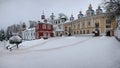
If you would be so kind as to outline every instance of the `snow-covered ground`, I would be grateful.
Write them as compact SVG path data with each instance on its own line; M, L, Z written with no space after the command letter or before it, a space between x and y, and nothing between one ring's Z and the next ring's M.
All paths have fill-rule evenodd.
M76 36L78 37L73 36L71 37L63 37L51 38L46 40L42 39L30 41L26 41L21 44L20 43L19 49L14 48L10 53L10 51L5 49L4 46L5 45L7 45L7 43L0 42L0 68L120 68L120 42L118 41L113 37L99 36L101 37L92 37L90 36L86 37L82 37Z

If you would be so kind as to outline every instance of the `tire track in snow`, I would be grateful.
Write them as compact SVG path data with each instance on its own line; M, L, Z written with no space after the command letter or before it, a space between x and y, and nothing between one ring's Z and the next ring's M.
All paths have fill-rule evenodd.
M80 41L70 44L58 47L46 49L34 50L32 51L51 51L64 48L73 46L77 46L79 44L89 41L90 39L94 39L92 38L94 37L90 38Z
M28 49L34 48L39 46L44 45L49 42L55 40L59 40L64 38L68 38L66 37L59 37L55 38L49 39L44 42L37 44L33 46L28 47L23 49L14 49L10 52L9 50L0 51L0 56L9 55L14 55L18 53L20 54L24 54L25 53L34 51L35 50L30 50Z
M25 50L37 47L43 45L44 45L49 42L56 40L59 40L67 37L58 37L57 39L55 38L50 39L46 40L43 42L29 47L22 49L19 50Z

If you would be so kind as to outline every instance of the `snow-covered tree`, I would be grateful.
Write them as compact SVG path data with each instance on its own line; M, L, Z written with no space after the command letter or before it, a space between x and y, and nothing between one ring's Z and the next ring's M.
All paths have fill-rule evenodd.
M0 31L0 41L1 41L5 40L6 36L4 35L6 35L4 30L2 28Z
M120 16L120 0L103 0L103 6L108 14L106 15L108 16L112 19L116 18L119 14ZM118 23L117 22L116 29L118 27Z
M119 14L120 14L120 0L103 0L103 7L105 8L106 12L110 13Z
M18 36L13 36L9 39L9 43L14 44L18 45L17 46L18 49L18 46L21 42L22 44L22 39Z
M6 37L7 41L11 36L12 38L12 32L10 28L11 27L7 27L6 32Z

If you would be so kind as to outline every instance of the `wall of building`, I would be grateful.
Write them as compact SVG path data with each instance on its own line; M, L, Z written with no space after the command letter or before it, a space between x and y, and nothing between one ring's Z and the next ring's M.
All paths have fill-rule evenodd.
M35 28L30 28L28 29L27 29L23 31L22 32L22 39L25 40L35 40L36 39L35 36L36 31L35 33Z
M38 39L42 38L46 38L53 37L54 33L53 35L53 25L46 23L39 23L36 28L36 38Z
M110 35L113 36L114 34L113 35L115 27L116 23L115 25L115 19L111 20L111 23L107 25L111 25L110 26L109 28L106 28L106 21L108 18L105 13L101 13L103 14L89 16L83 17L73 21L65 23L64 26L64 33L65 35L68 31L69 32L73 35L80 34L92 34L95 28L96 28L96 24L98 24L98 27L97 28L99 29L100 35L104 35L102 34L106 35L106 32L109 31L110 31ZM71 31L68 30L71 25Z

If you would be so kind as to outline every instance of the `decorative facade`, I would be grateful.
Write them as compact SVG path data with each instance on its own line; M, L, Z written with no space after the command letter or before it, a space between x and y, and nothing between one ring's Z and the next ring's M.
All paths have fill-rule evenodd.
M36 27L36 31L35 29L36 33L36 39L45 38L53 37L54 36L53 31L53 25L48 23L44 23L39 21L37 26Z
M31 28L27 29L23 31L22 32L22 39L25 40L35 40L36 38L35 37L36 31L35 33L35 28Z
M66 35L71 34L69 35L84 34L91 34L95 31L97 30L101 36L102 35L113 36L114 34L115 24L115 20L114 19L112 20L108 17L106 13L103 13L102 8L101 10L100 5L96 11L96 15L95 12L92 8L92 5L90 4L87 11L86 12L86 16L83 15L81 11L80 12L78 15L78 19L73 21L70 21L64 24L64 34Z
M54 36L62 36L64 33L64 29L63 25L66 20L67 20L67 16L65 16L65 15L61 13L60 15L59 13L59 18L54 19L56 18L55 17L53 13L52 14L50 17L49 22L50 23L53 25L54 31Z

